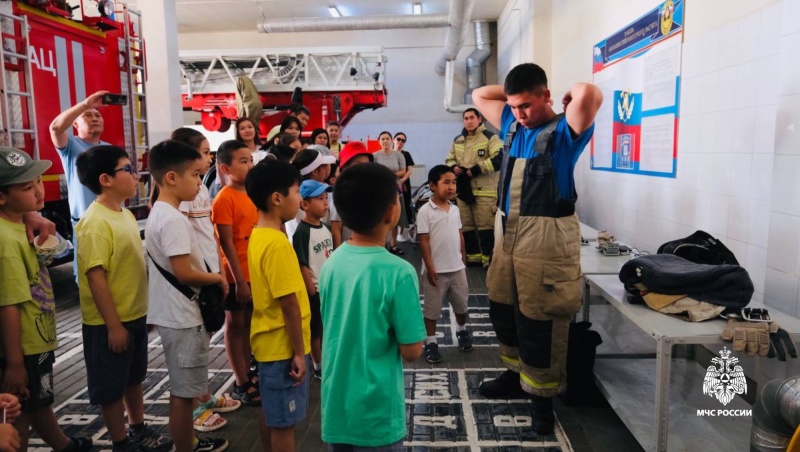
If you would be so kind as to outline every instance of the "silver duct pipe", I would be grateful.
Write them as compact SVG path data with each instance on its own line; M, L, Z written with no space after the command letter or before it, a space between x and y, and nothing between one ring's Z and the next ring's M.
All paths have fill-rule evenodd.
M448 21L450 25L445 41L444 48L440 57L435 66L436 73L440 76L445 75L447 61L455 60L464 42L467 27L468 27L474 5L474 0L450 0L450 8Z
M259 22L257 28L260 33L285 33L331 31L368 30L414 28L439 28L448 27L448 15L402 15L400 16L380 16L325 18L300 18L278 19L265 19Z
M485 74L484 65L491 55L490 30L490 26L488 21L474 21L474 28L476 48L467 58L467 88L464 98L464 103L468 104L472 103L472 91L475 89L485 85Z
M800 377L794 377L783 381L773 380L767 383L763 388L753 410L753 424L751 432L750 451L766 452L781 451L786 450L796 429L800 423Z

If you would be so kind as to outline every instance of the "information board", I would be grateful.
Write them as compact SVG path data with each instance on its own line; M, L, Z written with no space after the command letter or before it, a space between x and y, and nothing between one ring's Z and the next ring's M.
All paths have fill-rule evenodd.
M676 177L682 31L685 0L667 0L632 23L594 46L593 67L594 83L603 92L604 102L597 115L591 149L591 169L664 177Z

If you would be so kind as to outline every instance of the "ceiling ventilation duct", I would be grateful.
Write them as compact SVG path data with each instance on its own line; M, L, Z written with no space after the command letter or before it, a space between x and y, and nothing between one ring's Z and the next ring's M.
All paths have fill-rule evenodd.
M474 21L474 28L476 49L467 57L467 89L464 98L464 104L472 104L472 91L475 89L485 85L485 64L491 55L490 30L489 22L485 21Z
M263 33L286 33L340 31L393 29L434 28L448 27L448 15L402 15L400 16L376 16L329 18L300 18L278 19L266 19L258 22L258 32Z
M459 113L463 112L470 107L474 107L471 97L473 90L485 85L485 64L491 54L490 45L490 29L489 22L485 21L475 21L474 25L476 48L469 56L467 60L467 88L464 98L464 104L453 104L452 99L454 85L455 71L455 60L450 60L446 61L444 96L444 106L446 111L454 113Z
M448 20L450 25L445 41L444 48L440 57L435 66L435 70L438 75L445 75L447 61L455 60L463 44L474 6L474 0L451 0L449 16Z

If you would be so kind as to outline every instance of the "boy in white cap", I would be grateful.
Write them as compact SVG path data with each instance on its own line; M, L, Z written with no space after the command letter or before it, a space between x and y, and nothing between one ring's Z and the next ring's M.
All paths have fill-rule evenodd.
M3 289L0 294L0 386L23 401L22 412L13 423L20 436L20 450L27 450L29 432L32 425L37 434L53 449L60 452L89 451L93 445L90 438L68 438L60 428L52 408L54 400L53 369L57 339L54 298L51 281L44 259L38 259L36 251L28 242L23 217L26 213L39 211L44 205L44 188L41 176L51 165L50 161L33 160L26 152L8 147L0 147L0 273L3 277Z
M333 240L329 226L321 221L327 216L329 209L328 193L333 192L333 186L310 179L302 182L300 189L302 200L300 207L305 212L305 216L298 225L293 238L293 246L300 262L302 275L308 292L311 311L311 352L314 369L313 374L315 378L321 379L321 354L322 323L320 312L320 297L318 291L318 281L321 268L330 256L333 249Z

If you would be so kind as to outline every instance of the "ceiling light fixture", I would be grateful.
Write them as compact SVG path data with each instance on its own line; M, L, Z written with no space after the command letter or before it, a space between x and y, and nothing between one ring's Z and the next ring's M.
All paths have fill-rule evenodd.
M421 3L414 3L413 6L413 13L414 15L418 15L422 13L422 8Z
M342 16L341 15L336 6L329 6L329 11L332 17L338 18Z

